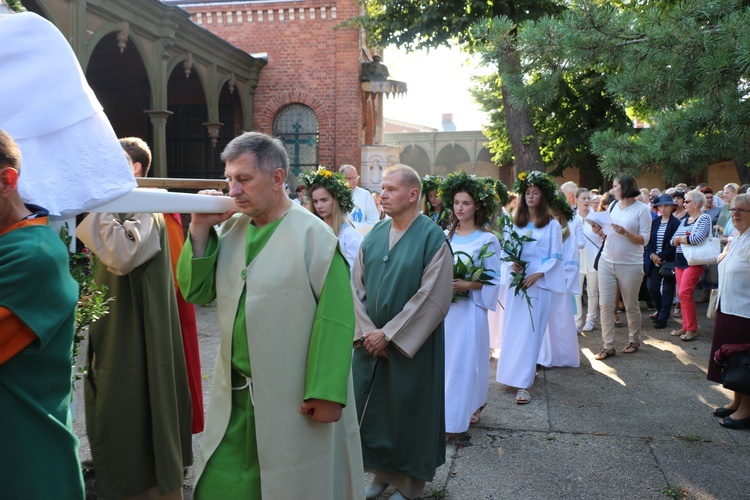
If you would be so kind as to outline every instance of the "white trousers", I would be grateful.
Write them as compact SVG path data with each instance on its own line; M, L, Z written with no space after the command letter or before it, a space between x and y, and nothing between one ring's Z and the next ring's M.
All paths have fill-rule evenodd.
M586 290L588 301L586 321L594 322L597 316L599 307L598 284L598 272L595 270L588 273L579 273L580 279L580 286L581 294L575 295L576 304L575 323L577 328L582 328L583 324L583 315L582 296L584 288L584 277L586 280Z

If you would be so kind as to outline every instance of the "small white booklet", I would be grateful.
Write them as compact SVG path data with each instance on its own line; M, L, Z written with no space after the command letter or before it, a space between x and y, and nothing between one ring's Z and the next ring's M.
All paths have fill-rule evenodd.
M591 224L597 224L601 226L604 234L608 236L615 232L612 226L613 221L611 217L610 212L605 210L605 211L598 212L590 211L585 220Z

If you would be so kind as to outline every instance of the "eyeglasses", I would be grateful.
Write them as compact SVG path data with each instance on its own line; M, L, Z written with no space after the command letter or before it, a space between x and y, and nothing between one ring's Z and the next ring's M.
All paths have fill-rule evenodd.
M730 207L729 212L733 213L737 212L742 213L750 213L750 211L749 209L731 208Z

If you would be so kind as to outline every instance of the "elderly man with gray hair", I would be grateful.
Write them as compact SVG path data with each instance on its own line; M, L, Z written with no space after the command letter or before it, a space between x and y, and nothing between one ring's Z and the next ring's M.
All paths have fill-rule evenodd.
M220 156L226 164L224 173L237 208L221 214L192 214L189 236L178 263L178 281L187 301L205 305L216 298L222 339L212 383L209 411L196 473L195 499L229 498L268 499L306 498L317 499L356 499L364 497L364 477L351 374L351 354L355 323L348 267L338 247L338 240L328 225L285 195L285 184L289 163L281 141L260 133L248 132L232 140Z
M366 233L375 224L380 220L380 215L370 192L358 186L359 174L353 165L345 164L340 167L339 171L345 178L353 192L354 209L348 214L348 218L360 232Z

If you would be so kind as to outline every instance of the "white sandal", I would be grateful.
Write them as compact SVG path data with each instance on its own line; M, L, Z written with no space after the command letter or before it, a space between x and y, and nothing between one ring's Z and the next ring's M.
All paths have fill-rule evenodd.
M531 396L528 390L524 388L518 390L516 397L516 404L528 404L531 400Z

